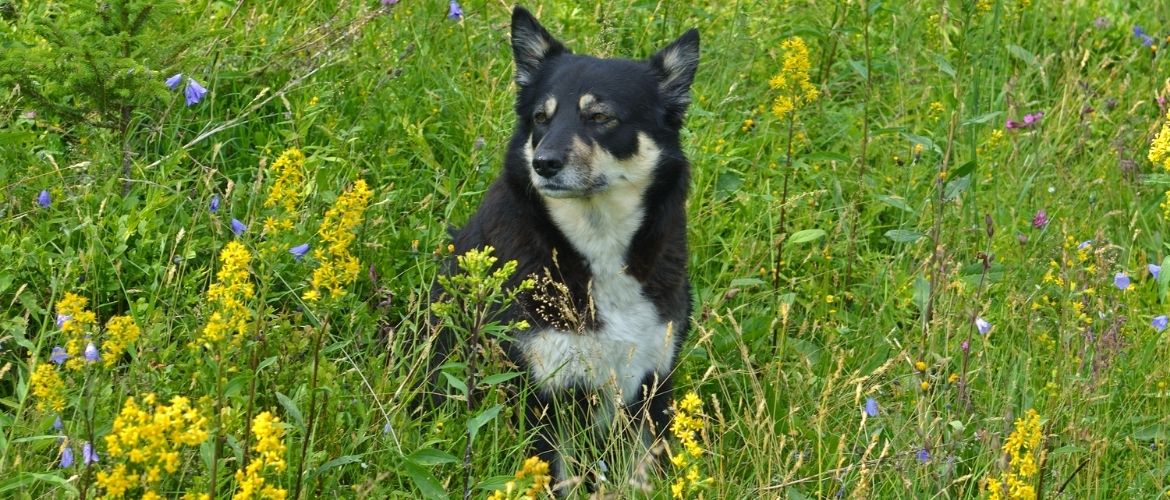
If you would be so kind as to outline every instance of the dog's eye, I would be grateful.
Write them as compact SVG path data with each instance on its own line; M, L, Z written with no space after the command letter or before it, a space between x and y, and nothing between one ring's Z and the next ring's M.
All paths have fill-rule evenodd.
M549 118L547 114L542 111L536 112L533 118L536 123L540 124L544 124L548 122Z
M593 113L589 118L591 122L599 124L603 124L610 121L614 118L604 113Z

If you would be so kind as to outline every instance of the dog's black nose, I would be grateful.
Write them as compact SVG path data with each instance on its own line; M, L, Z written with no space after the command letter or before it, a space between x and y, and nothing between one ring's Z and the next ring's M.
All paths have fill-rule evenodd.
M545 178L550 178L554 176L563 169L564 164L562 159L558 157L539 155L532 160L533 167L537 174Z

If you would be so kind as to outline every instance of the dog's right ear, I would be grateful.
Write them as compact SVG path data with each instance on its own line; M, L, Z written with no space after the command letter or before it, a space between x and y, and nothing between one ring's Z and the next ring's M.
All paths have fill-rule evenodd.
M513 9L511 25L511 40L515 63L515 80L519 86L524 87L532 83L544 63L548 60L567 51L563 45L555 39L551 35L535 18L530 12L522 7L517 6Z

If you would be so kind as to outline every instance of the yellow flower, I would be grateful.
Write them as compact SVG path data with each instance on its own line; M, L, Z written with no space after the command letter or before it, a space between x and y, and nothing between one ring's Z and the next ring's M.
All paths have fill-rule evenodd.
M65 405L64 392L64 384L58 372L51 363L39 363L32 374L29 382L32 394L37 398L37 409L43 411L48 408L55 412L63 411Z
M107 367L112 366L122 352L124 352L128 345L136 340L140 334L140 330L132 318L128 316L116 316L108 321L106 327L106 337L102 345L102 349L104 356L104 362Z
M254 286L249 279L248 266L252 256L242 244L233 240L224 247L219 256L221 267L217 275L217 281L209 287L207 295L213 311L199 341L209 346L223 340L229 333L233 333L237 339L246 332L252 313L245 302L254 296Z
M673 453L670 458L672 463L680 472L671 486L672 498L684 498L686 493L692 491L706 483L710 479L703 479L698 467L698 458L703 454L704 450L698 442L696 435L701 432L704 427L704 416L702 412L702 400L693 392L688 392L681 401L676 401L675 412L671 426L671 431L680 442L681 448L678 453Z
M782 118L800 107L817 99L820 91L810 82L809 74L811 67L808 48L801 37L793 37L782 42L781 46L785 52L781 70L769 80L770 88L779 92L772 105L772 112L777 118Z
M83 350L86 344L86 336L96 322L96 317L95 313L86 309L88 299L68 291L56 305L57 312L61 330L65 337L65 347L68 357L64 367L74 370L82 368L85 364L83 356Z
M255 416L252 423L252 431L257 440L253 448L256 454L244 470L237 470L235 474L238 488L233 500L244 500L254 498L274 500L284 500L287 496L287 490L266 483L263 474L266 468L278 473L285 471L286 465L284 458L286 446L283 440L284 428L280 419L269 412L265 411Z
M990 498L1000 499L1006 484L1007 499L1032 500L1036 498L1036 493L1031 479L1039 473L1036 455L1043 439L1043 434L1038 413L1033 409L1029 409L1023 417L1016 420L1014 430L1004 442L1002 449L1010 458L1009 469L1005 474L1002 482L992 477L987 478L987 486Z
M140 484L146 489L145 496L164 480L164 473L173 474L179 471L183 447L197 447L208 439L208 418L191 406L189 398L179 396L173 397L168 405L156 405L155 394L146 394L142 399L148 405L145 409L139 406L134 397L127 398L115 419L110 433L105 436L107 452L113 466L109 472L99 472L99 487L105 490L106 496L117 497Z
M319 299L321 290L329 290L331 298L340 298L346 294L345 287L355 280L360 270L360 264L357 258L350 253L350 246L356 237L355 232L362 219L372 194L364 180L358 180L350 190L340 196L334 204L326 213L318 232L323 242L322 248L314 249L314 256L320 264L312 275L310 288L304 292L303 299L311 302Z
M925 361L921 360L915 362L915 368L917 371L922 372L926 371L927 367L927 365Z
M286 150L280 155L270 168L275 175L275 180L269 190L264 206L269 207L281 206L286 213L294 213L302 196L302 189L305 177L303 170L305 155L298 149L294 147Z
M1165 170L1170 172L1170 111L1168 113L1160 131L1151 143L1150 150L1148 156L1149 160L1156 166L1160 166Z

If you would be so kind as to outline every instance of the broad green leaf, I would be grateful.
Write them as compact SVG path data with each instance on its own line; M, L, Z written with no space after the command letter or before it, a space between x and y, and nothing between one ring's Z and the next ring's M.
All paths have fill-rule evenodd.
M798 231L789 236L788 241L789 244L799 244L814 241L823 237L827 234L823 229L807 229L805 230Z
M899 243L907 243L916 241L924 237L924 234L916 231L897 229L888 231L884 234L886 238Z

